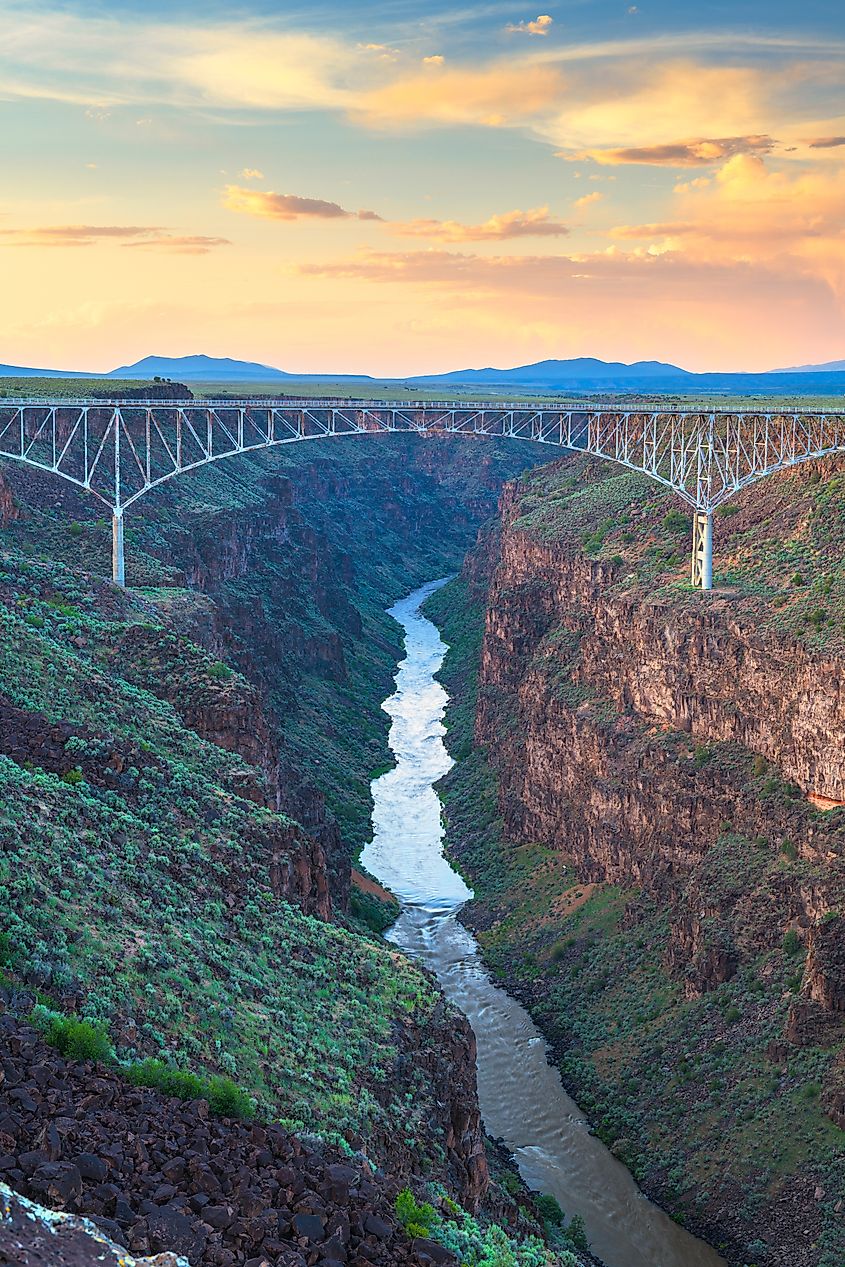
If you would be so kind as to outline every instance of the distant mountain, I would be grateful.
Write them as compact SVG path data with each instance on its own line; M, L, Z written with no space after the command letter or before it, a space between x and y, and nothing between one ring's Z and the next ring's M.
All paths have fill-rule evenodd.
M845 391L845 363L833 363L828 367L808 367L804 370L757 373L694 373L664 362L610 363L591 358L578 358L571 360L549 360L510 369L468 369L440 375L430 375L404 380L415 385L480 387L574 393L632 393L643 395L691 393L776 394L838 394Z
M576 358L567 360L548 360L509 369L484 368L455 371L440 375L425 375L406 380L415 383L442 383L488 385L501 384L553 388L567 386L595 387L628 387L646 381L651 383L666 379L676 381L696 378L692 374L676 366L658 361L646 361L629 364L614 362L609 363L595 358Z
M79 371L66 371L15 366L11 365L0 364L0 378L59 378L64 379L87 378L94 378L98 376Z
M261 382L290 379L292 375L262 364L235 360L228 358L215 358L204 355L178 357L148 356L132 364L118 367L104 377L120 379L148 379L159 377L185 381L200 381L219 382L238 381Z
M278 384L315 382L362 385L362 392L371 384L414 386L433 389L432 394L443 395L448 389L455 394L462 388L504 396L509 392L580 395L621 393L640 397L683 394L818 395L845 395L845 361L762 373L695 373L661 361L608 362L595 358L553 359L511 368L468 369L405 378L375 379L367 375L335 374L296 374L259 363L197 355L180 357L149 356L129 365L121 366L104 375L0 365L0 378L51 378L149 381L158 378L184 383Z
M799 366L777 371L773 373L828 373L845 372L845 360L840 360L820 364Z

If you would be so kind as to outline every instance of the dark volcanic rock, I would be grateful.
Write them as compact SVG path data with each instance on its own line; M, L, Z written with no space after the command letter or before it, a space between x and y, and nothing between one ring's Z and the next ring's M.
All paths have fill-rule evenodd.
M31 1029L8 1015L0 1015L0 1161L8 1180L25 1196L55 1209L89 1217L135 1254L180 1253L195 1267L231 1267L266 1262L274 1267L301 1267L310 1262L384 1265L419 1264L420 1256L394 1218L393 1206L398 1184L372 1169L364 1158L349 1160L330 1150L316 1154L281 1127L210 1117L205 1101L181 1102L149 1089L132 1087L117 1075L88 1063L66 1062ZM82 1245L66 1258L46 1259L40 1249L11 1259L15 1262L74 1267L97 1261ZM455 1261L438 1245L439 1261ZM50 1160L60 1147L62 1160Z

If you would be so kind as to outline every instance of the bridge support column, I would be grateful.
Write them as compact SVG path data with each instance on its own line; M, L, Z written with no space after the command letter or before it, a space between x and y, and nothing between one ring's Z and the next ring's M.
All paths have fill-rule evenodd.
M125 560L123 512L121 508L113 512L113 541L112 558L113 582L121 587L125 587Z
M692 584L704 590L712 590L713 578L713 514L696 510L694 515L693 528L692 567L691 576Z

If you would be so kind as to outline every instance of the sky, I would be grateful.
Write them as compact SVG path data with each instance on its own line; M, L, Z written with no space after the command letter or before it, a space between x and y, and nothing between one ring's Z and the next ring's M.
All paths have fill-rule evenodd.
M310 3L111 0L110 4L0 0L0 285L0 363L104 371L151 354L233 356L304 373L364 373L393 376L579 356L617 360L660 359L694 370L761 370L845 358L845 8L840 0L640 0L565 0L540 7L514 0L447 5L406 0L314 0Z

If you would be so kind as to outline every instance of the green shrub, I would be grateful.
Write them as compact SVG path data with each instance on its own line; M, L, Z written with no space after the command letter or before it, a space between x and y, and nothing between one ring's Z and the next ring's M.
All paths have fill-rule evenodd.
M14 958L11 940L8 934L4 932L0 932L0 970L10 966Z
M700 770L709 761L712 754L710 748L705 745L697 745L695 749L693 762L695 770Z
M663 518L662 525L664 529L673 534L679 535L688 531L690 524L689 516L673 507Z
M221 682L229 681L233 676L233 670L227 665L220 661L216 661L209 666L206 671L206 675L214 681Z
M788 860L795 861L799 855L796 847L790 838L784 838L780 845L781 852Z
M801 948L801 942L796 929L789 929L785 934L783 940L783 947L784 953L791 956L799 952Z
M589 1243L583 1218L579 1215L574 1215L566 1228L566 1233L568 1238L575 1248L585 1252L589 1250Z
M183 1100L206 1099L212 1111L217 1115L245 1119L254 1115L254 1105L251 1097L228 1078L217 1075L199 1075L195 1073L171 1068L160 1060L147 1059L129 1065L123 1071L128 1081L134 1086L144 1086Z
M410 1189L405 1188L397 1196L395 1202L395 1211L400 1222L410 1236L429 1237L437 1218L434 1208L429 1202L418 1203Z
M804 577L799 571L793 574L791 580L791 584L796 587L800 587L804 585Z
M716 513L723 518L729 518L739 513L741 508L733 503L728 504L724 504L718 507Z
M554 1227L560 1227L565 1222L565 1215L556 1198L550 1194L543 1193L536 1197L535 1202L538 1211L543 1222Z
M65 1016L43 1007L36 1007L29 1019L43 1034L47 1042L58 1050L60 1054L72 1060L110 1062L115 1058L107 1030L102 1025L72 1016Z
M71 786L78 786L84 782L84 776L81 770L77 767L64 773L61 777L62 782Z

